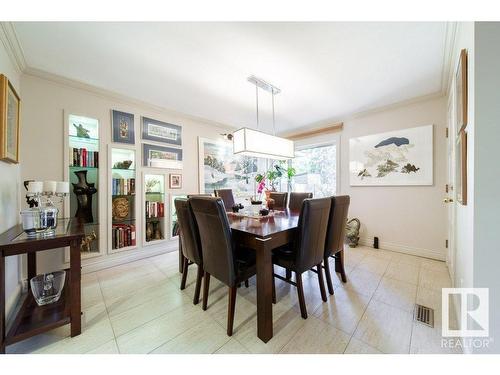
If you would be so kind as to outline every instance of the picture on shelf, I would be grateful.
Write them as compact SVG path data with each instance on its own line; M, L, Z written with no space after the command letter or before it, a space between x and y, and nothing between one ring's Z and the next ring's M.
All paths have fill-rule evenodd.
M177 125L172 124L151 119L146 117L142 117L142 139L147 140L181 146L182 144L182 127Z
M170 174L169 179L169 185L170 189L178 189L182 188L182 175L180 174Z
M113 142L131 144L135 144L134 118L134 114L132 114L115 110L112 110L112 134Z
M147 167L159 168L174 169L182 169L182 162L183 156L182 149L167 147L158 146L150 144L143 144L143 165Z
M8 162L17 163L19 162L19 138L20 116L20 99L13 86L6 76L0 74L0 155L0 159Z

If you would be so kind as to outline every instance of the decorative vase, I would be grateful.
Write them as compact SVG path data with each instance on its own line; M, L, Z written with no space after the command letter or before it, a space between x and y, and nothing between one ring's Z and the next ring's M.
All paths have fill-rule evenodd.
M96 194L97 190L95 187L95 183L91 183L87 181L87 170L74 171L74 173L78 178L78 182L73 184L73 191L76 196L78 206L75 215L75 217L83 219L86 223L90 223L94 221L92 211L92 195Z

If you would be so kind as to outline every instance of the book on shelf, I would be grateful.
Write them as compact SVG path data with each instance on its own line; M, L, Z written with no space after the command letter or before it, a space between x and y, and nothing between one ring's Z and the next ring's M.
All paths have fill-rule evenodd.
M112 183L112 195L134 195L135 193L135 178L126 179L118 178L113 178Z
M112 224L112 248L117 249L125 247L134 246L136 245L136 230L134 224Z
M70 153L69 158L70 166L75 167L87 167L98 168L98 160L99 160L98 156L99 152L97 151L89 151L84 148L74 148L70 147L69 149Z
M146 218L160 218L164 217L164 204L163 202L151 201L147 201L145 202L146 208L145 206L146 212Z

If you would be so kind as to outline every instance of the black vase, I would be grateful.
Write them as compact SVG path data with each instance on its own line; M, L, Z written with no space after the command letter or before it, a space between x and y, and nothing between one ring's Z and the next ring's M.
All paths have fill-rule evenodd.
M87 170L74 171L74 173L78 178L78 182L73 184L73 191L76 196L78 205L75 217L83 219L84 222L89 223L94 222L92 211L92 195L96 194L97 190L95 187L95 183L89 183L87 180Z

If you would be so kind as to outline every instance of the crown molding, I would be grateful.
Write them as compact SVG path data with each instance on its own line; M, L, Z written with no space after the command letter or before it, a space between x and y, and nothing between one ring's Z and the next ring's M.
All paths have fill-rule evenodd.
M81 81L74 80L38 69L26 67L24 71L24 75L33 77L45 80L57 85L68 88L85 91L91 94L102 98L115 100L124 104L139 106L144 107L152 111L159 112L165 112L174 116L182 117L195 122L201 122L216 127L227 130L237 129L237 127L196 116L188 114L165 107L157 105L134 98L109 90L85 83Z
M25 58L24 53L21 46L13 25L11 22L0 22L0 39L2 42L12 63L18 72L22 73L26 70L27 66Z
M453 72L454 70L452 65L453 63L453 53L455 45L458 25L458 22L447 22L446 25L445 42L445 46L443 58L442 81L441 86L441 90L443 95L447 95L449 90L450 83L452 80Z

